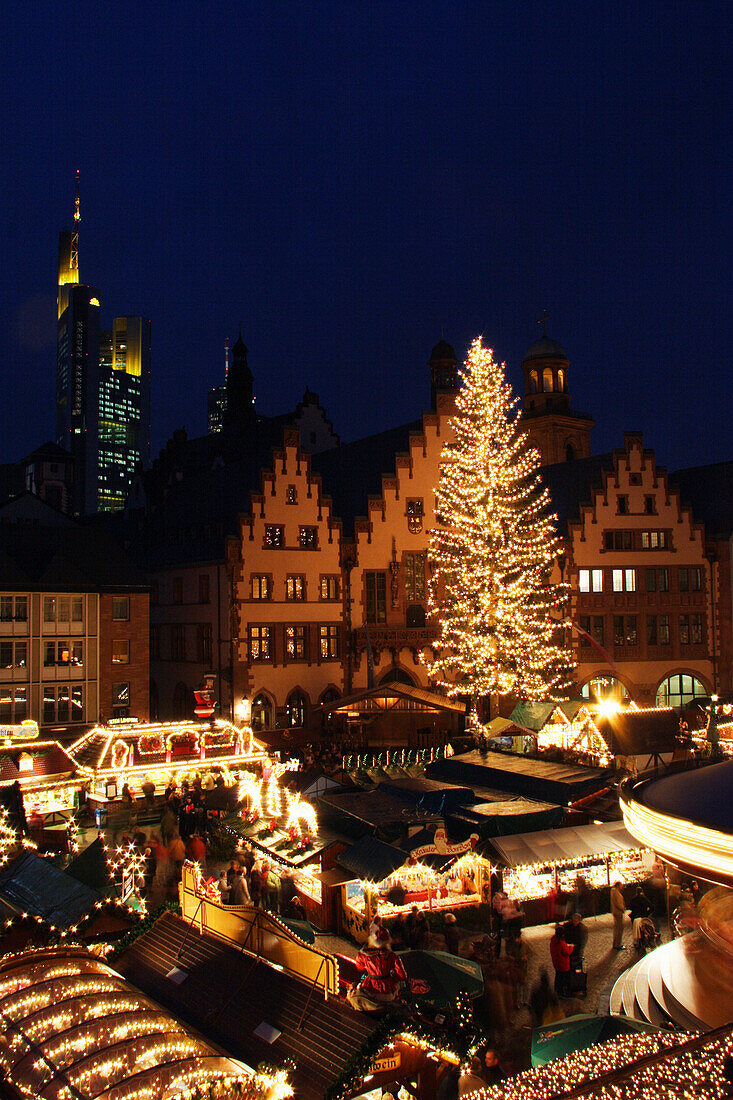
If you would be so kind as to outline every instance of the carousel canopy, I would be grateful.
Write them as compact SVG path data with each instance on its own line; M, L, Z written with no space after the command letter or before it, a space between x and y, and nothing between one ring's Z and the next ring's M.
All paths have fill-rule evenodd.
M23 952L0 961L0 1018L4 1024L0 1045L0 1062L10 1083L23 1095L80 1100L128 1100L141 1096L170 1096L217 1079L256 1079L252 1071L191 1032L99 959L83 949L63 948Z
M492 838L491 843L507 867L515 867L536 864L547 864L576 859L580 861L593 855L621 851L638 850L640 843L627 831L622 822L615 821L597 825L590 825L519 834L510 837Z

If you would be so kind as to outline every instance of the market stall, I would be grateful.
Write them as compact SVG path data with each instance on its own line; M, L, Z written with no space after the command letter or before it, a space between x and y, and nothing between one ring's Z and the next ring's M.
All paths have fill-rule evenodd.
M569 893L576 889L579 877L590 892L606 889L617 879L624 885L646 880L650 875L654 861L653 853L639 844L620 821L531 833L492 839L491 843L500 857L503 889L509 898L521 903L527 914L527 923L535 923L552 919L551 907L558 894ZM597 909L605 908L605 896L602 904L596 904Z
M6 738L0 749L0 788L3 803L10 809L20 810L11 806L13 787L17 782L26 818L39 814L45 826L52 824L56 814L65 819L70 816L77 802L80 789L88 778L88 774L57 741L37 741L38 727L34 722L29 722L20 727L9 727L23 732L27 739Z
M365 837L339 856L338 863L351 877L341 883L340 930L347 931L359 941L366 939L369 926L376 915L389 921L400 914L407 915L415 905L421 912L438 913L479 904L483 896L485 883L490 882L491 864L472 850L473 839L454 846L447 842L444 830L438 830L432 840L409 851L384 843L373 837Z
M143 784L153 784L155 795L161 795L172 778L180 785L184 779L190 782L197 776L203 780L209 775L223 775L226 786L233 787L244 769L267 760L267 752L248 727L238 728L223 719L205 723L190 722L97 726L71 745L69 750L75 761L87 771L91 781L90 800L98 805L119 802L124 784L139 798Z

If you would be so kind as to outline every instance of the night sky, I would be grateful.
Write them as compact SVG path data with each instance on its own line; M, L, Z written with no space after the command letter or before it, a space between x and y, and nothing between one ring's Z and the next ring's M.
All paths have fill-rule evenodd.
M243 329L261 412L275 414L295 406L306 385L315 390L344 440L414 419L428 403L428 354L443 332L462 359L472 336L480 331L519 385L522 354L539 333L536 317L548 309L548 335L562 343L570 360L569 386L575 409L595 415L594 451L622 445L624 429L639 430L669 468L731 458L731 82L732 3L617 2L539 3L273 0L233 3L48 3L13 0L3 5L2 117L0 151L5 286L0 301L0 354L3 367L0 461L15 461L54 433L55 287L58 230L72 224L74 171L81 171L80 276L101 291L103 323L117 314L141 313L151 318L153 338L153 454L180 424L192 435L204 432L206 389L223 380L224 339Z

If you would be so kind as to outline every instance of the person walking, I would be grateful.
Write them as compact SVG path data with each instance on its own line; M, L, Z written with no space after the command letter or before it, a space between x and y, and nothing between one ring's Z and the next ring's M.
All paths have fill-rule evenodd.
M555 973L554 989L558 997L567 996L570 967L570 961L573 954L573 946L563 938L563 928L556 923L554 934L550 941L550 951L552 963Z
M623 925L626 909L626 905L620 880L616 880L613 884L610 894L610 906L614 924L613 943L613 950L617 951L624 950L623 943Z
M251 898L243 872L241 867L238 867L235 873L230 891L229 904L234 905L247 905L251 904Z
M186 856L185 847L183 841L177 832L172 838L168 848L173 871L174 882L177 883L181 882L183 864Z
M454 955L459 955L460 936L455 915L449 912L445 917L444 937L445 939L446 951Z

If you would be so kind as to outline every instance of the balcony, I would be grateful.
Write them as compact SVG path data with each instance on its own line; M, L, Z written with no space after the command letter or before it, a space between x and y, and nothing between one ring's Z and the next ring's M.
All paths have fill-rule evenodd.
M438 628L433 626L417 627L390 627L382 625L369 624L369 638L373 651L388 649L398 650L405 648L419 651L433 644L438 639ZM359 656L366 648L366 626L354 630L354 651Z

